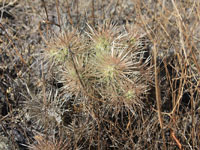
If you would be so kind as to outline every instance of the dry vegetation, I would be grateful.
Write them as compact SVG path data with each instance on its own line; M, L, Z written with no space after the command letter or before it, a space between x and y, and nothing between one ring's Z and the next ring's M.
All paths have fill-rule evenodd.
M0 149L40 150L89 149L150 149L154 150L159 149L169 150L178 149L192 149L196 150L200 149L200 66L200 1L195 0L66 0L0 0L0 112Z

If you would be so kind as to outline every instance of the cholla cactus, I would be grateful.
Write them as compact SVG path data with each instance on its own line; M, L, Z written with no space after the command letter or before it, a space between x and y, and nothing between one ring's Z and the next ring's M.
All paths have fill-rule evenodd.
M66 111L66 116L70 115L70 121L61 120L67 127L67 134L70 134L71 139L75 139L75 145L82 140L93 144L98 140L94 137L98 123L107 124L104 119L104 118L113 120L111 122L118 119L118 116L121 112L125 114L130 111L134 114L139 109L144 106L143 98L149 89L146 80L146 74L149 75L144 57L145 49L141 48L141 40L139 35L134 33L134 31L126 31L122 28L118 29L117 26L110 24L105 24L105 26L94 29L89 26L89 31L85 34L83 34L81 40L79 34L73 34L73 36L69 36L67 32L65 37L74 37L76 45L72 42L75 42L69 38L57 39L58 41L62 41L59 46L63 46L63 49L68 53L60 55L65 57L64 59L57 59L61 57L56 54L53 57L56 63L56 72L53 70L56 80L63 83L62 91L62 95L69 95L73 97L72 99L63 99L73 105ZM73 106L81 106L77 112ZM78 133L74 131L82 131ZM83 126L82 124L88 124ZM93 140L86 140L91 139Z
M49 140L45 139L44 137L40 135L37 135L33 138L38 142L29 146L30 148L30 150L42 150L40 149L45 150L63 150L68 149L68 146L66 142L65 144L65 141L61 139L62 140L54 140L56 139L51 140L53 139Z
M62 105L60 101L58 101L58 98L56 92L53 96L52 94L51 96L52 92L47 94L49 94L49 96L47 100L44 96L43 97L44 93L40 93L43 95L38 94L37 97L31 93L29 92L31 98L27 100L24 104L27 112L25 117L26 117L27 120L29 120L35 124L40 128L50 129L55 127L61 123L61 114L62 112L61 107ZM51 130L47 130L51 132L53 131ZM29 91L29 89L27 90Z
M46 50L45 55L48 57L45 59L54 58L54 59L56 62L59 62L63 64L69 57L69 51L68 47L70 46L71 50L74 54L80 54L84 49L85 51L84 46L85 46L84 41L80 34L77 30L73 29L71 29L73 30L62 34L61 36L54 38L52 38L50 42L49 41L48 46Z
M142 82L141 75L139 71L139 67L141 58L137 57L143 57L143 51L137 47L137 42L133 42L134 37L129 35L129 33L119 34L115 26L109 25L94 31L90 26L90 33L88 34L92 41L90 49L91 53L88 64L91 66L90 75L91 80L88 80L92 86L103 99L112 100L118 100L122 97L127 94L128 91L135 94L137 93L137 97L136 95L129 97L130 101L136 104L136 99L139 100L139 95L145 91L146 86L140 86L141 80ZM139 86L140 88L133 86L128 90L126 85L132 85L130 84ZM136 41L140 39L134 39ZM126 89L123 88L126 86Z
M61 71L61 75L62 77L61 82L63 82L65 86L63 87L69 94L78 96L79 94L83 93L84 89L84 86L88 79L87 78L87 68L85 66L86 64L85 59L87 56L84 57L84 55L77 55L75 56L71 56L71 58L63 64L63 70Z
M117 26L110 24L106 24L101 27L101 26L96 30L89 26L89 32L87 32L86 36L83 36L85 43L80 37L80 35L74 32L65 34L64 38L59 38L57 43L55 43L54 49L58 50L58 52L52 54L59 60L62 65L60 72L57 79L64 83L64 90L66 93L70 93L77 96L80 95L92 98L100 98L108 102L118 101L125 102L128 100L128 103L143 104L139 100L142 93L147 90L147 86L142 83L144 80L143 76L140 71L142 66L140 61L143 60L144 49L139 48L139 42L140 38L136 33L134 36L133 32L125 32L117 28ZM67 56L65 60L62 57Z

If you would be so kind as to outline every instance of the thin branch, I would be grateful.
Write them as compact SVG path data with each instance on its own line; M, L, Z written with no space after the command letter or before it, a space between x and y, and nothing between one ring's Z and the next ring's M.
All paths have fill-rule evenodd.
M59 0L56 0L56 7L58 19L58 22L60 30L61 32L61 19L59 9Z
M81 79L80 75L76 66L74 59L74 54L71 50L71 49L70 45L68 49L69 49L69 51L73 65L77 75L82 87L83 87L84 90L85 86L82 80Z
M160 126L162 131L162 135L163 141L164 149L167 150L165 137L163 127L163 123L161 111L161 98L159 84L158 74L159 66L157 69L157 62L156 64L157 60L157 54L156 43L154 43L154 63L155 67L154 65L155 70L154 68L155 74L155 81L156 97L157 107L158 111L158 115Z

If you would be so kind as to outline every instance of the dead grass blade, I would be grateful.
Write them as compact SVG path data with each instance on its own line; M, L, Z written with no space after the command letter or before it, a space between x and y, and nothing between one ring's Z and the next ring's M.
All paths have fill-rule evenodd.
M156 43L154 43L154 64L155 78L155 82L156 98L158 112L158 116L160 125L162 131L162 135L163 141L164 149L167 150L165 137L164 132L164 128L162 127L164 127L162 118L161 109L161 99L160 90L159 83L158 74L159 66L157 69L157 54Z

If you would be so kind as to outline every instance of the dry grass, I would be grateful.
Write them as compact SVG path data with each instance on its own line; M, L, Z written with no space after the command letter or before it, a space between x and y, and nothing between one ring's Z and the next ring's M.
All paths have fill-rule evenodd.
M0 97L0 135L11 139L12 145L7 146L16 149L87 149L200 149L200 124L199 120L200 114L200 101L199 97L200 89L200 50L199 37L200 2L193 0L184 0L180 1L170 0L129 0L125 1L121 0L106 1L102 0L55 0L44 0L26 1L22 0L8 1L2 0L0 4Z

